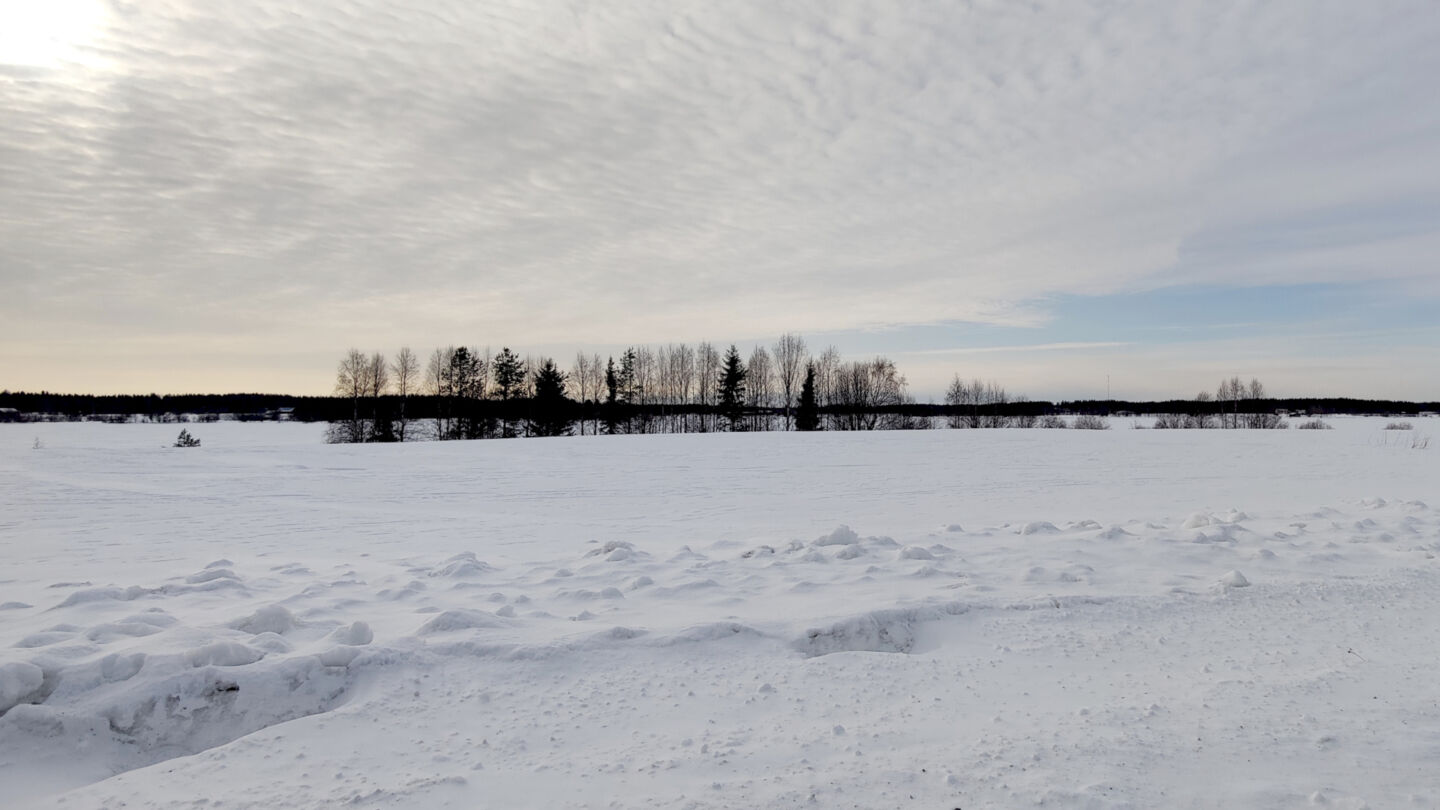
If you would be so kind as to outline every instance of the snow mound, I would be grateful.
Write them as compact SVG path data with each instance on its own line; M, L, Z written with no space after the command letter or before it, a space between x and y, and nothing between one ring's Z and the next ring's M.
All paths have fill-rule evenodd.
M633 543L625 541L609 541L601 546L586 553L586 557L604 556L607 561L621 561L629 559L635 556Z
M1061 532L1054 524L1047 521L1035 521L1023 525L1019 532L1022 535L1053 534Z
M41 668L29 662L13 662L0 665L0 715L6 713L13 707L23 702L41 689L44 680Z
M55 608L65 608L88 603L104 601L131 601L150 594L154 591L138 586L132 586L128 588L112 587L93 588L77 591L71 594Z
M750 626L734 622L718 622L693 626L656 641L656 646L667 646L718 641L740 637L762 638L765 634Z
M934 560L935 556L932 552L924 548L917 546L910 546L902 549L898 555L898 559L905 560Z
M554 598L582 601L591 601L613 599L623 599L624 595L618 588L608 587L598 591L590 589L561 590L554 594Z
M423 636L469 629L494 629L508 627L510 623L494 614L477 610L460 608L442 612L427 622L416 633Z
M1199 512L1191 514L1186 520L1182 522L1181 527L1187 529L1199 528L1211 525L1216 522L1209 513Z
M867 612L825 627L808 629L792 646L807 658L846 652L910 653L916 642L915 629L918 624L961 613L967 609L963 606L954 604L940 608L928 609L886 609Z
M143 622L125 621L121 622L101 624L86 631L85 637L91 641L103 644L127 638L133 638L146 636L161 632L161 628L149 623Z
M474 552L462 552L447 559L438 567L429 572L430 577L460 578L480 575L494 570L492 566L478 559Z
M268 632L283 636L300 626L300 622L285 607L278 605L269 605L258 609L251 615L230 623L228 627L255 635Z
M350 646L339 646L317 653L317 658L324 667L348 667L359 655L361 651L358 647Z
M362 621L358 621L336 628L327 638L341 644L359 646L369 644L373 641L374 635L369 625Z
M1240 588L1249 587L1251 583L1242 573L1237 570L1231 570L1218 579L1216 583L1217 588L1223 591Z
M254 663L265 656L264 652L236 642L218 641L187 652L186 661L193 667L217 666L222 667L234 667Z
M208 568L184 578L187 584L201 584L219 579L239 580L241 578L228 568Z
M276 724L334 708L348 687L347 676L325 668L315 656L220 668L208 666L148 677L134 677L117 684L103 684L64 707L42 705L18 707L0 719L0 740L37 746L49 737L67 747L110 746L128 767L138 767L210 749Z
M831 532L818 538L811 543L815 546L850 545L860 542L858 534L847 525L841 525Z

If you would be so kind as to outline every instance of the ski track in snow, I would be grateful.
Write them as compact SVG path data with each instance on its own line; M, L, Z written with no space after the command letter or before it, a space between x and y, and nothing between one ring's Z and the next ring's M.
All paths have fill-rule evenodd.
M318 446L318 425L199 425L200 450L162 448L173 426L4 425L0 436L0 805L7 807L1009 807L1440 806L1440 682L1432 676L1440 647L1440 523L1437 454L1388 443L1375 420L1354 419L1325 432L961 431L916 434L635 437L358 447Z

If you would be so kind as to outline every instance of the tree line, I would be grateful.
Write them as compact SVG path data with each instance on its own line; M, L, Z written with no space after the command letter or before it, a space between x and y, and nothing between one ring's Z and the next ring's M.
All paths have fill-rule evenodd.
M1225 391L1204 392L1191 398L1159 401L1101 400L1038 401L1011 395L995 383L953 380L942 402L916 402L901 390L902 397L868 395L872 377L884 383L895 365L882 357L868 362L863 370L841 362L838 353L830 350L816 358L804 352L798 380L812 361L817 365L815 429L852 429L944 426L966 428L1040 426L1055 415L1154 415L1156 427L1218 428L1259 426L1279 414L1412 416L1440 411L1440 402L1324 397L1275 398L1233 378L1225 381ZM0 390L0 422L57 421L158 422L291 420L305 422L350 422L353 436L357 402L354 396L305 396L260 393L104 395ZM627 381L640 374L642 348L635 347L631 375L624 375L624 353L615 358L616 396L610 406L606 358L601 358L581 400L574 366L566 372L564 389L572 433L606 433L613 419L615 432L725 430L730 421L698 397L664 397L633 391ZM361 418L369 422L377 405L394 423L380 426L380 438L434 439L437 417L454 426L454 407L464 397L432 395L428 369L413 361L407 374L395 374L393 357L381 359L385 369L378 403L371 401L373 381L358 404ZM800 393L785 398L783 385L776 379L769 405L740 413L739 427L758 429L798 428ZM818 370L845 364L851 374L839 399L869 399L871 411L848 414L829 408L823 380L835 378ZM480 401L470 419L495 424L490 433L460 424L459 435L499 435L499 402L492 396ZM529 435L530 401L512 398L508 416L512 435ZM767 401L747 391L745 403ZM773 368L777 351L766 347ZM698 370L692 371L691 386L698 385ZM585 355L592 370L596 355ZM484 361L485 353L467 349ZM893 393L893 384L877 386ZM373 366L373 355L363 356Z
M908 395L906 378L888 357L846 361L833 346L815 356L800 335L785 334L772 346L757 345L745 358L733 343L723 352L710 343L629 347L617 355L579 352L566 370L550 357L521 357L506 346L498 353L459 345L434 349L423 362L407 347L390 357L351 349L337 366L335 393L348 404L348 413L332 421L326 440L337 443L504 438L539 436L786 430L904 430L943 426L968 429L1054 427L1103 428L1108 424L1094 417L1104 413L1157 413L1154 428L1273 428L1286 426L1258 379L1244 385L1238 377L1223 381L1214 395L1204 392L1182 406L1156 410L1126 402L1132 409L1087 407L1086 403L1031 402L993 382L954 376L942 404L917 403ZM1065 422L1060 411L1085 417Z
M349 414L332 422L326 440L339 443L401 441L413 438L448 440L537 436L781 430L873 430L930 427L929 420L918 415L903 375L889 358L845 362L834 347L812 356L803 338L786 333L771 346L758 345L745 358L733 344L723 352L710 343L630 347L616 356L579 352L566 370L551 357L521 357L505 346L499 353L463 346L436 348L422 364L413 351L404 347L392 357L351 349L337 366L335 394L349 402ZM426 413L421 419L413 403L423 397Z

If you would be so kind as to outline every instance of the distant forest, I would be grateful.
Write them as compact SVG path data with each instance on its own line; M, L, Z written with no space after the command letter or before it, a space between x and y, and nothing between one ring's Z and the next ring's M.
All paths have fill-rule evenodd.
M0 413L0 421L107 421L112 422L261 421L337 422L352 414L352 401L346 397L248 393L160 395L103 395L0 391L0 411L9 410L14 414ZM1200 410L1194 400L1134 401L1111 399L1107 400L1024 401L986 407L984 413L997 416L1092 415L1144 415L1186 414ZM1440 403L1327 397L1267 399L1254 405L1295 414L1330 415L1412 416L1427 412L1440 412ZM441 410L439 397L418 393L407 398L408 420L434 421ZM898 409L906 413L943 420L961 411L943 403L910 403ZM586 434L591 432L589 424L600 410L594 403L574 403L575 413L587 419ZM626 406L634 417L645 413L658 418L665 409L660 406ZM398 410L399 396L383 395L381 407ZM772 418L779 415L776 408L765 410ZM1203 410L1214 411L1213 403Z
M1107 400L1037 401L1011 395L998 383L954 377L942 403L919 403L908 395L906 379L887 357L845 362L833 347L813 357L800 337L786 334L772 347L758 346L745 358L732 346L722 353L709 344L631 347L617 357L580 353L564 371L551 358L522 358L506 348L497 354L465 347L438 348L422 363L408 348L390 357L350 350L337 365L334 396L298 396L267 394L95 395L0 391L0 422L59 420L184 422L220 420L328 422L327 441L347 443L569 435L784 430L868 430L950 428L1106 427L1096 416L1154 415L1156 428L1281 428L1287 416L1343 414L1400 416L1440 412L1440 403L1346 398L1271 398L1258 380L1223 379L1217 389L1186 400L1144 401Z

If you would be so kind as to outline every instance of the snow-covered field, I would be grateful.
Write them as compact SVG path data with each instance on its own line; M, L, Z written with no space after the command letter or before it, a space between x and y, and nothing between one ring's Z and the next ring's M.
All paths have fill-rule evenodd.
M316 424L190 425L202 448L172 449L175 425L0 424L0 807L966 807L1435 807L1440 795L1440 447L1411 449L1412 434L1440 434L1440 420L1417 420L1413 433L1380 430L1385 420L1335 418L1333 431L1145 431L999 431L619 437L327 447Z

